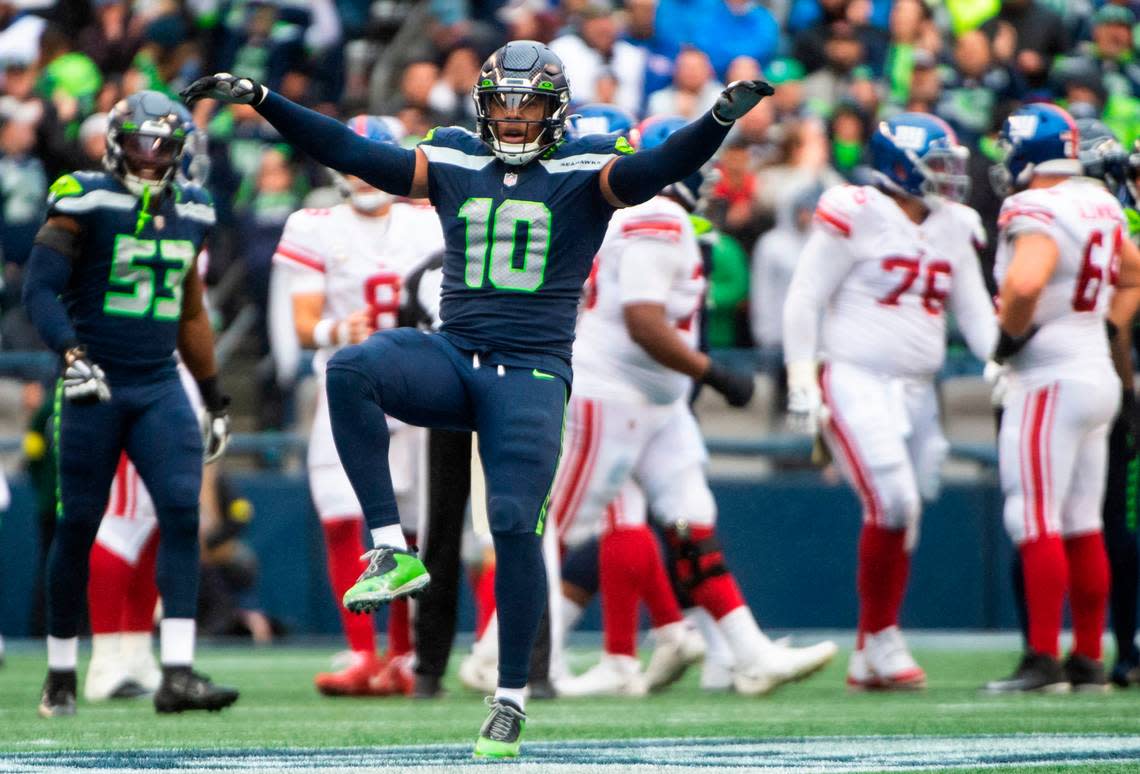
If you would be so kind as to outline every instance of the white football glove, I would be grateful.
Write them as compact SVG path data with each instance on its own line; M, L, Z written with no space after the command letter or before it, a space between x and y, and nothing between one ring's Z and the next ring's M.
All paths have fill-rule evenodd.
M1009 368L1006 364L997 362L993 360L988 360L985 365L983 373L984 380L991 388L990 402L992 407L1001 408L1009 388Z
M64 357L65 367L63 378L63 392L66 400L77 403L107 402L111 396L110 388L102 369L88 358L84 347L74 347L66 352Z
M230 432L230 421L226 409L219 411L205 411L201 419L204 446L203 463L210 464L222 456L227 446Z
M788 425L792 431L814 436L818 431L824 409L820 389L818 384L816 363L809 361L800 361L787 364L788 382Z

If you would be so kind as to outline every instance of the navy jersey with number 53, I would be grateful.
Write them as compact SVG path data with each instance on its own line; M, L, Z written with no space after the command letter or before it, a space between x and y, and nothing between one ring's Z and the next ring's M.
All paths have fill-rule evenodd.
M446 238L441 307L442 333L463 349L494 352L501 357L519 359L519 365L529 365L539 355L569 363L580 293L614 210L601 193L598 177L600 170L617 155L630 150L626 142L607 135L591 135L565 141L539 159L524 166L510 166L498 159L478 136L458 127L435 129L419 146L429 160L429 196L441 219ZM569 368L558 368L569 379Z
M78 222L81 228L80 247L68 284L61 296L79 339L94 362L103 367L111 377L123 380L153 375L156 370L173 369L183 297L184 281L216 216L207 193L197 186L171 186L159 207L147 215L142 212L140 198L127 190L117 179L104 173L78 172L63 176L52 185L48 201L48 216L65 216Z

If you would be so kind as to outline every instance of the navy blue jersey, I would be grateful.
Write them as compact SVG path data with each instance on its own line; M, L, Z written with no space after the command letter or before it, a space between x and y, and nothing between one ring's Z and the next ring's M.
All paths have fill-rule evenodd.
M81 225L80 247L68 284L61 296L79 338L92 360L114 375L124 379L173 368L185 279L215 218L208 193L196 186L172 186L149 215L142 212L140 198L127 190L115 177L104 173L75 172L54 182L48 198L48 216L69 216Z
M435 129L420 145L429 161L429 196L441 219L446 239L441 306L442 332L459 347L517 359L524 366L539 356L570 361L579 296L614 210L602 195L598 178L600 169L629 146L610 135L590 135L564 142L537 160L522 166L510 166L495 157L489 147L472 133L455 127Z

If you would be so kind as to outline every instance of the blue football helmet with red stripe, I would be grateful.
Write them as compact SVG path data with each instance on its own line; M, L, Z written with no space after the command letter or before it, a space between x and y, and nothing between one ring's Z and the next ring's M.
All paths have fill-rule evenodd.
M572 135L577 136L592 134L614 134L628 138L631 132L637 123L636 118L629 112L615 105L596 103L581 106L570 118L569 130Z
M959 144L954 131L941 119L925 113L910 112L900 114L880 123L869 144L871 161L876 184L888 191L918 198L935 195L961 202L968 196L970 180L966 170L969 157L969 149Z
M1047 103L1033 103L1024 106L1010 115L1004 123L999 140L999 146L1004 153L1004 159L990 170L991 183L998 194L1005 195L1026 187L1035 174L1071 176L1083 174L1079 156L1080 134L1073 117L1059 106Z
M392 202L396 197L366 184L358 179L350 180L333 169L332 175L337 188L349 199L354 207L363 212L369 212L377 210ZM361 114L353 117L345 122L346 126L359 136L376 142L398 144L403 136L399 122L391 118Z

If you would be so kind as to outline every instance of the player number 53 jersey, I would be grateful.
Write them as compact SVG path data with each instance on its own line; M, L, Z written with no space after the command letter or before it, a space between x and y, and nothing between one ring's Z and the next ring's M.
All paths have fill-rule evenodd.
M376 330L396 327L405 277L431 254L443 248L443 237L438 218L431 208L399 202L393 204L387 216L378 218L360 216L348 203L325 209L306 209L293 213L288 220L274 257L275 264L292 272L290 289L293 294L324 293L323 316L342 320L362 309L370 310ZM336 348L331 346L319 352L314 366L322 370Z
M694 349L697 345L698 314L706 287L701 257L692 226L685 210L669 199L658 197L642 205L620 211L613 217L586 284L573 353L576 394L594 398L668 404L686 395L692 383L689 377L659 364L629 336L622 311L627 304L645 302L665 304L667 316Z
M892 198L871 186L839 186L824 193L815 214L815 228L797 264L785 312L785 354L788 361L815 359L819 350L828 360L848 362L885 375L927 377L939 371L945 356L946 312L952 312L973 353L983 359L989 355L997 337L992 302L984 287L976 248L985 239L978 214L967 207L941 198L931 202L929 213L921 224L915 224ZM823 319L818 343L810 339L819 312Z
M1006 278L1017 236L1033 233L1045 234L1055 242L1059 251L1059 261L1038 301L1032 322L1040 328L1019 353L1011 359L1011 364L1022 377L1056 378L1078 374L1083 363L1108 368L1110 360L1104 320L1119 270L1119 251L1126 227L1125 215L1116 199L1098 182L1085 178L1074 178L1049 188L1025 190L1006 199L999 218L1000 238L994 272L999 284Z

